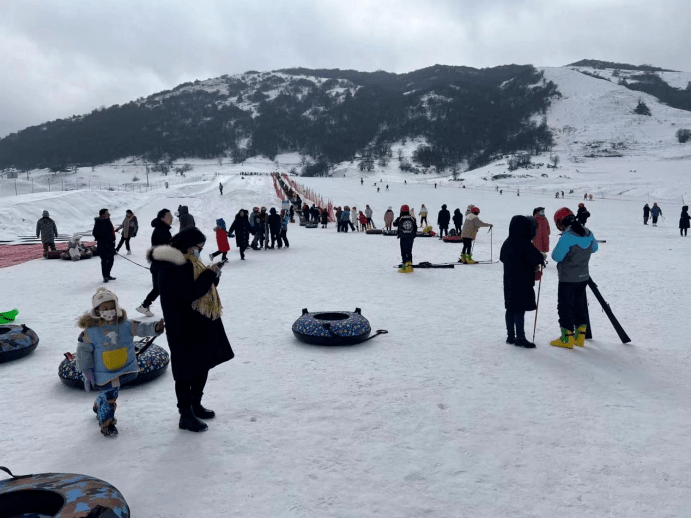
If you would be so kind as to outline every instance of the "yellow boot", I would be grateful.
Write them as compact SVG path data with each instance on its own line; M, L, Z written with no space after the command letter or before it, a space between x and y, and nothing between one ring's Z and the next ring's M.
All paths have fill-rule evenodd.
M476 261L472 259L471 254L467 254L466 257L466 263L469 264L473 264L477 263Z
M401 267L398 270L399 273L407 273L407 265L406 263L402 263Z
M459 259L458 262L461 263L466 263L466 254L461 254Z
M411 273L414 271L412 266L412 262L406 262L405 266L406 272L407 273Z
M561 336L554 340L550 342L551 346L561 347L571 349L573 349L574 341L574 333L571 331L561 327Z
M587 329L587 325L583 324L578 326L575 333L575 337L574 344L580 347L584 347L585 338L585 334Z

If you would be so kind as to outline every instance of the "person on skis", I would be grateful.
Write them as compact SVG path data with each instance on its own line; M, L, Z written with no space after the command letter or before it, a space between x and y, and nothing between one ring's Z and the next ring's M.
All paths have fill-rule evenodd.
M463 246L459 262L467 264L474 264L477 262L472 259L472 244L476 237L478 230L482 227L493 227L493 225L482 221L478 216L480 209L474 206L471 210L464 223L461 235Z
M561 335L549 344L553 346L572 349L574 345L583 347L587 328L588 310L586 304L586 287L590 278L588 267L591 254L598 250L598 244L590 230L579 223L570 209L564 207L555 212L554 219L556 227L563 232L552 254L552 259L557 262L558 278L558 301L557 306Z
M413 243L416 236L417 228L416 222L409 213L409 206L404 204L400 210L400 216L395 220L393 224L397 229L397 237L400 241L400 248L402 260L402 265L398 272L402 273L408 273L413 272L412 261L412 253Z
M545 260L549 251L550 228L548 219L545 216L545 208L541 207L536 207L533 212L533 217L536 223L537 229L533 242L534 246L543 254Z
M652 226L657 226L658 217L664 215L662 215L662 211L655 201L652 208L651 207Z

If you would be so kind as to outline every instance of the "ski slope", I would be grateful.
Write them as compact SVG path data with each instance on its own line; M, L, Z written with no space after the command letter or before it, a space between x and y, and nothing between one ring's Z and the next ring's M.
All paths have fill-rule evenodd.
M35 330L42 341L31 356L0 365L0 447L3 463L16 473L75 472L102 478L122 491L136 517L290 517L607 516L690 516L690 238L679 237L677 223L681 202L660 202L665 218L657 228L642 225L642 197L637 201L600 199L586 205L592 215L587 225L603 243L591 262L591 274L633 342L623 346L593 297L589 297L594 339L583 349L565 350L547 346L557 334L557 274L552 260L542 280L535 351L505 345L501 263L399 274L394 267L400 260L396 238L291 225L288 231L289 249L249 252L242 262L233 244L218 290L225 308L223 321L237 358L211 371L203 402L218 413L206 432L198 435L179 430L171 370L153 382L121 391L117 411L119 437L107 440L99 432L90 404L96 396L61 385L56 372L63 352L76 350L76 318L86 309L101 282L99 261L33 261L0 270L3 309L20 308L18 320ZM143 265L153 219L158 209L186 205L209 240L202 257L215 250L212 228L217 217L229 223L239 208L280 206L268 176L240 178L238 171L208 164L223 174L212 181L141 193L77 191L41 199L42 194L2 198L12 212L0 211L0 230L8 235L31 234L43 208L50 210L60 232L90 229L99 207L109 207L117 225L126 208L133 208L141 226L128 258ZM581 196L558 200L538 190L516 194L449 182L417 182L392 170L377 194L373 172L362 187L355 171L339 179L298 179L338 205L372 206L378 228L388 205L428 206L433 224L442 202L452 210L476 204L484 221L495 224L492 234L481 228L474 250L475 259L497 258L511 217L544 205L548 216L564 204L575 210ZM352 310L359 306L374 328L389 329L389 334L351 348L320 348L297 342L289 328L305 306L310 310ZM151 287L148 270L116 256L111 288L131 317ZM413 261L454 261L461 247L425 237L414 242ZM243 165L243 171L270 171L274 163ZM671 181L689 185L687 173L672 174ZM534 313L528 313L525 326L531 337ZM630 169L642 169L643 160L629 159ZM558 240L552 223L551 247ZM151 309L161 318L158 300ZM167 347L164 334L156 343Z

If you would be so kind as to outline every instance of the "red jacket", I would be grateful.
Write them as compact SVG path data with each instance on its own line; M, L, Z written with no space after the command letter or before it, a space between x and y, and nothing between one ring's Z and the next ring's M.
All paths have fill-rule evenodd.
M537 230L536 235L533 241L534 246L541 252L549 252L549 242L550 228L548 219L545 217L537 214L534 216L537 226Z
M223 229L219 227L215 227L216 237L219 252L228 252L230 249L227 232Z
M367 223L367 218L362 212L358 217L359 222L363 225L366 225Z

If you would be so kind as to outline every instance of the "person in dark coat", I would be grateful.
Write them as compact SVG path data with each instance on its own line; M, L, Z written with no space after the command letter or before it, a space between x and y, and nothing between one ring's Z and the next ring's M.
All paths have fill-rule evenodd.
M36 237L41 239L44 252L51 250L56 250L55 241L58 234L57 228L55 222L51 219L47 210L44 210L41 218L37 221L36 232Z
M581 225L585 225L587 220L590 216L590 214L583 203L579 203L578 210L576 215L576 219Z
M646 203L643 209L643 211L644 225L648 225L648 221L650 216L650 208L648 204L649 203Z
M191 227L195 227L195 221L193 216L189 213L188 206L184 206L180 205L178 209L178 215L180 226L178 231L182 231L186 229Z
M535 344L526 340L524 328L524 312L536 310L536 305L534 288L536 276L536 270L544 261L543 255L532 243L537 227L533 218L516 214L512 219L509 226L509 235L501 247L500 260L504 267L503 283L504 287L505 313L505 319L507 331L507 343L526 348L535 348Z
M269 249L274 249L276 240L278 240L281 232L281 218L274 207L272 207L269 212L269 216L267 218L267 224L269 228L269 233L271 237L271 246L268 246ZM267 241L268 244L268 238Z
M152 220L151 225L154 229L151 236L151 243L152 247L169 244L172 238L170 230L173 220L173 216L169 210L165 208L159 211L156 218ZM152 278L152 289L143 302L136 310L152 318L154 314L150 309L151 304L159 297L159 292L157 284L157 265L151 265L150 270Z
M455 212L454 213L452 219L455 227L456 235L460 236L463 223L463 216L461 213L459 208L458 208L453 211Z
M152 248L147 255L149 261L157 266L157 283L160 289L163 314L167 324L167 339L171 357L171 364L180 416L179 428L197 432L205 431L208 425L200 419L210 419L216 417L214 412L202 406L201 402L209 370L216 366L233 358L233 352L221 319L222 307L216 287L219 283L221 268L219 262L206 267L199 258L206 241L204 234L198 228L190 228L174 236L170 245L163 245Z
M445 234L449 234L447 232L450 220L450 213L447 209L447 205L444 204L438 214L437 223L440 229L440 240Z
M651 209L652 225L653 226L657 226L657 223L659 216L662 216L662 211L656 202L655 201Z
M235 234L236 244L240 252L241 260L245 260L245 251L249 245L249 239L251 228L248 218L248 210L241 209L236 215L234 221L229 230L229 234Z
M109 210L104 208L99 211L99 217L95 218L95 222L92 233L97 243L97 253L101 259L101 266L103 281L106 283L117 278L111 276L111 271L114 261L114 257L116 253L115 242L115 230L110 218Z
M409 205L402 205L400 211L400 215L393 223L394 227L397 227L397 237L400 241L400 248L402 260L402 265L398 272L402 273L409 273L413 272L412 261L412 250L417 231L417 225L414 218L409 214Z
M687 236L687 231L690 227L690 216L688 212L688 206L683 206L682 209L679 222L680 235L683 236L683 230L684 232L684 236Z

